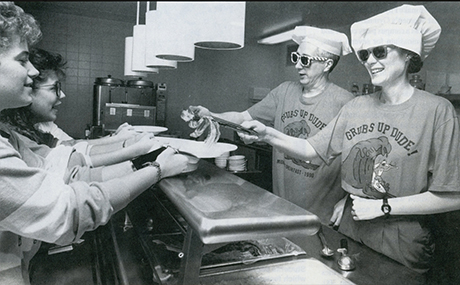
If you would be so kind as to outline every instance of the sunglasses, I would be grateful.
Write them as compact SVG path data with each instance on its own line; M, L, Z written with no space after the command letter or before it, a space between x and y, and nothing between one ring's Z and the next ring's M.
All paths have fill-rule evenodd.
M304 67L308 67L311 65L312 61L316 61L323 62L329 60L329 58L321 57L313 57L305 55L301 55L297 52L292 52L291 55L291 60L295 65L300 59L301 66Z
M56 93L57 98L59 99L61 97L61 93L62 89L61 86L61 82L58 81L53 84L40 85L37 89L39 89L45 87L50 87L52 86Z
M370 56L370 54L373 54L374 57L379 60L382 59L386 58L388 53L388 51L387 49L391 46L387 46L385 45L383 46L378 46L371 49L367 49L359 50L357 53L359 60L363 62L366 62Z

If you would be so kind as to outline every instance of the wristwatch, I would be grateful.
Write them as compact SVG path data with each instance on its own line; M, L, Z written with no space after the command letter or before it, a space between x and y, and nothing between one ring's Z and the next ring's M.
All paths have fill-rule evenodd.
M385 198L383 198L383 203L381 207L381 209L384 214L385 218L388 218L390 216L391 208L391 207L388 202L388 200L385 196Z

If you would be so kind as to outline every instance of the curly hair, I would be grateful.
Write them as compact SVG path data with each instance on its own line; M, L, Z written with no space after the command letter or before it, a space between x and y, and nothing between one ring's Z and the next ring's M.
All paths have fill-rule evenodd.
M12 109L5 109L0 112L0 121L9 125L13 130L22 135L40 144L44 144L50 147L55 147L57 143L58 139L49 133L45 133L35 129L34 125L31 119L33 115L28 105L25 107L18 108Z
M15 131L40 144L45 144L51 147L55 146L57 139L50 134L42 132L34 127L34 122L33 118L34 116L29 105L24 107L2 110L0 113L0 121L1 121L7 124ZM66 63L61 55L49 52L42 49L32 48L30 51L29 58L31 62L39 72L39 75L33 79L34 83L34 89L39 87L40 83L44 82L48 79L50 75L55 74L61 79L65 78L65 73L63 69Z
M41 39L42 34L38 22L29 14L25 13L23 9L13 3L15 2L0 2L0 50L3 51L7 49L10 45L13 38L18 35L21 41L26 41L29 45L33 45Z
M29 59L30 61L39 72L39 76L33 78L35 86L47 80L51 74L56 75L60 80L64 80L66 76L64 69L67 62L64 59L61 55L57 53L53 53L42 49L37 48L33 48L30 50Z
M423 62L421 58L418 54L412 53L413 54L410 59L407 71L410 74L419 72L423 66Z

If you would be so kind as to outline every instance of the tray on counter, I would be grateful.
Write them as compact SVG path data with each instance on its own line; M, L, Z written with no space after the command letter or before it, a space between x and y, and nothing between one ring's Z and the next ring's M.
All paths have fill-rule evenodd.
M205 269L237 264L251 264L258 261L267 260L291 256L305 255L306 253L300 247L284 237L282 238L270 238L259 240L249 240L229 243L215 250L204 255L202 259L202 264L201 268Z

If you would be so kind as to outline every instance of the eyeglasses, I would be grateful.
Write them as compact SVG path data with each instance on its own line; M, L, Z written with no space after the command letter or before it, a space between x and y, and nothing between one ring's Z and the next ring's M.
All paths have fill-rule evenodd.
M39 89L43 87L50 87L52 86L56 93L57 98L59 99L61 96L61 90L62 92L61 86L61 82L58 81L53 84L40 85L36 88Z
M391 46L389 46L383 45L385 46L378 46L371 49L367 49L359 50L357 53L359 60L363 62L366 62L370 56L370 54L373 54L376 59L382 59L386 58L388 53L387 48Z
M300 60L302 67L308 67L311 65L312 61L325 61L329 60L329 58L321 57L313 57L305 55L301 55L297 52L292 52L291 55L291 60L295 65Z

